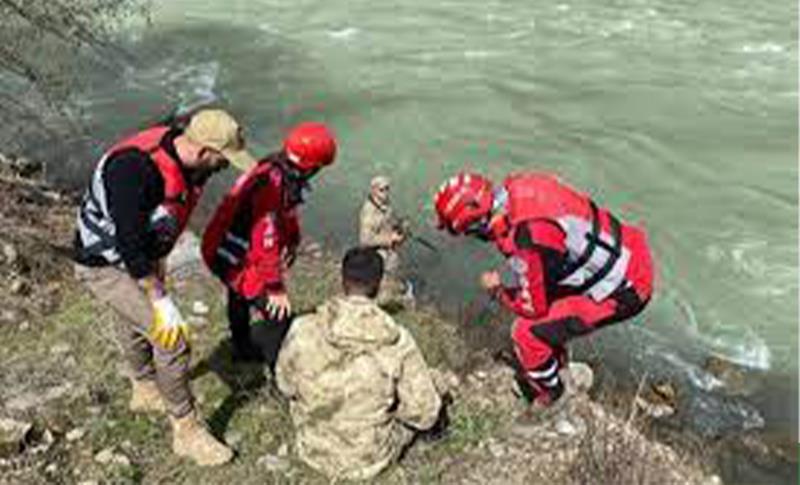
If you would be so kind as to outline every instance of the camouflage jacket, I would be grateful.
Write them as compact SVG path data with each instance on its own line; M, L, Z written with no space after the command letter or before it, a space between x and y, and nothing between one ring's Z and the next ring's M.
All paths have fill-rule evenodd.
M376 246L382 248L388 248L391 244L391 238L395 227L399 222L394 216L391 206L381 206L377 204L368 196L361 208L359 220L359 240L361 245L366 246Z
M289 399L292 418L297 432L297 448L299 456L311 466L333 479L367 479L376 475L398 456L413 434L410 429L429 429L436 421L441 403L428 368L413 338L407 330L397 324L371 300L364 297L352 296L335 298L319 307L315 313L301 317L294 322L283 345L277 364L276 375L279 389Z

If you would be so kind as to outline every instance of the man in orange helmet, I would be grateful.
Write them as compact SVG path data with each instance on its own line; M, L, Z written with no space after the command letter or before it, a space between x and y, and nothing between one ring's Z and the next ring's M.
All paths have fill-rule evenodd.
M216 211L203 235L202 254L205 262L211 270L228 288L228 317L236 359L265 361L273 368L283 338L288 329L291 313L291 304L284 285L284 270L293 264L300 238L298 207L304 200L303 193L309 186L309 181L320 169L333 163L336 152L336 143L333 133L323 123L305 122L294 127L285 139L281 150L267 156L254 165L237 165L243 172Z
M517 379L523 394L539 408L548 407L562 396L565 388L559 371L566 363L566 343L573 338L588 334L604 326L631 318L643 310L651 296L653 269L646 235L640 228L621 223L610 211L599 207L586 195L578 192L551 175L532 172L510 176L498 187L479 174L460 173L445 182L435 196L434 202L440 226L454 235L469 235L494 244L507 259L516 283L505 287L497 270L481 275L481 285L517 315L512 333L517 361Z

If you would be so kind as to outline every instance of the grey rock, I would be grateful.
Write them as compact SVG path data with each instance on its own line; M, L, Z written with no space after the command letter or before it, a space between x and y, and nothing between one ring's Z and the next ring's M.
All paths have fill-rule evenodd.
M120 453L116 452L114 447L108 447L96 454L94 458L96 462L105 465L112 464L126 467L132 465L128 457Z
M204 302L200 300L195 300L192 305L192 312L194 315L203 316L208 315L210 309L208 305Z
M224 437L227 444L234 447L243 441L243 436L241 432L233 430L228 430L230 431L226 432Z
M10 243L4 243L2 248L3 258L3 262L7 265L13 265L17 262L19 258L19 254L14 245Z
M191 315L187 317L187 323L193 327L202 327L206 326L210 322L204 317L195 315Z
M68 442L73 442L81 440L85 436L86 432L83 428L76 428L71 430L66 434L66 438Z
M574 436L578 434L578 430L569 420L565 418L560 418L555 424L555 429L558 434L566 436Z
M637 397L635 401L637 408L652 418L658 419L674 415L676 411L676 409L670 405L665 403L653 403L641 397Z
M63 342L55 345L50 348L50 353L54 355L61 355L69 353L71 350L71 346L68 344Z
M281 473L285 472L289 469L290 465L289 461L276 455L272 454L267 454L257 459L257 465L264 467L268 470L272 472L277 472Z
M572 385L577 392L586 392L590 390L594 381L594 373L590 366L584 363L578 362L571 362L568 366L566 376L569 383L568 385Z
M16 172L20 175L24 177L29 177L38 173L42 170L43 166L40 162L32 160L26 157L21 156L16 159L14 163L14 168Z
M104 464L108 464L112 462L114 458L114 448L106 448L97 453L94 457L94 459L97 463Z
M0 311L0 323L15 323L19 318L19 313L13 310L7 309L3 309L5 310Z
M32 429L33 424L8 418L0 418L0 457L7 457L20 452L24 449L29 435Z
M283 443L279 448L276 454L280 457L284 457L288 456L289 452L289 446L287 443Z
M24 411L42 405L46 403L63 397L73 392L74 386L68 382L61 385L49 388L43 391L29 391L21 394L13 398L6 402L6 408L13 411Z
M491 455L495 458L501 458L506 455L506 448L501 444L494 441L490 441L488 445L488 450Z
M9 289L12 294L20 296L23 296L29 293L29 287L22 279L18 278L13 278L9 286Z
M708 393L697 393L690 398L686 408L682 410L682 414L690 426L704 437L717 438L730 433L762 428L765 420L754 406L739 398L727 396L721 396Z

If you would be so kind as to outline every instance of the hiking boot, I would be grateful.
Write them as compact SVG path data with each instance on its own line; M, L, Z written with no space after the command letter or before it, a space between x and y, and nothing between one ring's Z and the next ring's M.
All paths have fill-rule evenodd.
M231 449L211 435L204 425L197 417L194 411L183 417L179 418L170 417L173 430L173 450L175 454L192 459L198 466L214 466L223 464L233 459L233 453Z
M154 380L149 379L141 380L132 379L132 392L129 405L129 409L134 412L146 412L161 413L166 412L166 407L162 399L161 394Z

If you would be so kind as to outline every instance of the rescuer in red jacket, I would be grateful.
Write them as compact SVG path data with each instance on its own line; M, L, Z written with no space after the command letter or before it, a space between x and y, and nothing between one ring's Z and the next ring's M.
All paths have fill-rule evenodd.
M204 234L202 245L203 259L211 270L229 289L228 314L235 354L241 360L265 360L273 367L283 337L288 329L291 312L291 305L284 284L284 270L293 263L300 240L298 209L310 179L323 167L333 163L336 152L336 143L333 134L323 123L307 122L295 126L285 138L282 150L267 156L251 167L238 167L246 172L241 175L215 212Z
M441 228L455 235L468 235L492 242L507 259L515 280L515 284L503 285L498 271L482 273L481 285L518 316L513 325L512 336L517 360L518 381L526 397L538 407L548 407L565 392L560 371L566 363L565 344L572 338L588 334L604 326L631 318L643 310L652 293L653 266L645 233L639 228L621 222L607 210L599 207L586 195L578 192L551 175L540 173L525 173L509 176L500 186L494 187L490 181L479 174L460 173L443 183L433 199Z

